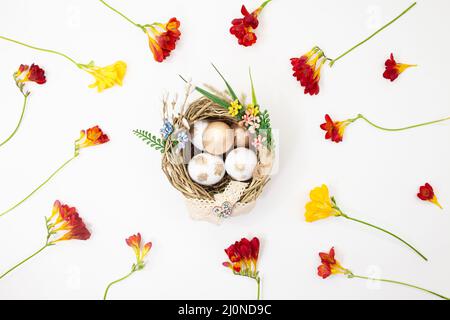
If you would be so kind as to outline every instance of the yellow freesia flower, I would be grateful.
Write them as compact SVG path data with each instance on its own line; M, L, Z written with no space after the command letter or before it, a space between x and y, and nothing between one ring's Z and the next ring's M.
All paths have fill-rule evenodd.
M307 222L314 222L321 219L325 219L332 216L340 216L341 214L333 205L329 192L328 188L324 183L321 187L317 187L313 189L310 193L310 197L311 201L305 205L306 212L305 213L305 218Z
M126 73L127 67L126 63L122 61L118 61L111 65L104 67L91 66L87 66L84 70L92 75L95 79L95 83L91 84L88 88L97 88L98 92L102 92L104 90L112 87L116 85L122 86L122 83Z
M251 115L255 117L259 115L260 112L259 107L252 104L249 104L247 107L246 111Z

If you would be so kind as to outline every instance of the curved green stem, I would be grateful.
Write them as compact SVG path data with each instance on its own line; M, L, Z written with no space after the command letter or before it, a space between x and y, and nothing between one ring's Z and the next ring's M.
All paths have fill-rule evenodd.
M133 267L131 271L125 276L121 278L110 283L107 287L104 293L103 300L105 300L107 299L107 295L109 290L111 286L120 282L128 278L129 277L136 271L134 267Z
M399 19L404 15L417 4L415 2L411 5L398 16L382 27L375 32L367 38L354 46L330 62L330 66L331 68L334 64L336 62L340 59L348 54L352 51L365 43L371 39L379 33L388 27Z
M124 14L113 7L104 1L103 0L99 0L100 2L111 10L119 15L132 24L141 29L145 32L146 32L145 27L140 24L139 24L135 22Z
M11 268L1 275L0 274L0 279L1 279L14 270L23 264L37 255L49 246L50 245L46 243L44 246L34 253Z
M426 261L428 261L428 259L421 253L415 248L410 244L398 236L389 231L386 230L382 228L366 222L361 220L356 219L348 216L338 209L340 212L342 217L343 217L349 220L363 224L371 227L381 231L395 238L400 241L406 245L419 255L422 258Z
M445 300L449 300L449 298L434 292L417 286L402 282L393 280L381 279L367 277L350 274L349 276L348 274L348 278L357 278L367 280L371 280L401 285L420 290L429 293Z
M386 128L376 125L361 114L360 113L356 119L355 117L355 120L360 119L362 119L372 126L378 129L386 131L392 131L390 132L397 131L401 131L419 127L446 121L450 120L450 117L445 118L428 122L418 124L410 126L400 128L396 128L392 129L393 128Z
M24 94L24 100L23 104L22 111L20 118L14 130L7 139L0 143L0 147L4 146L4 145L12 139L17 132L18 131L23 119L26 108L27 103L28 99L28 95L26 94Z
M27 200L33 195L47 183L60 171L73 160L78 156L74 154L74 156L65 162L55 171L42 183L22 200L11 207L7 210L1 213L0 214L0 218L13 210L19 206Z
M54 50L46 49L30 45L27 44L13 39L2 36L0 36L0 40L1 39L15 43L32 49L44 52L55 54L63 57L70 61L74 64L79 68L81 68L81 64L80 64L70 57L65 54Z

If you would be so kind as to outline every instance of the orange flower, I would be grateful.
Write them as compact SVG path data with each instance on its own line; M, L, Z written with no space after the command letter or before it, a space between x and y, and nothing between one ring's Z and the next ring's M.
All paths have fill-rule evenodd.
M99 126L95 126L86 130L81 130L79 139L76 141L76 145L77 149L85 148L89 147L103 144L109 142L109 137L105 134L104 134L102 130Z
M334 247L330 249L329 253L325 253L323 252L319 253L319 255L321 259L321 264L318 268L318 275L324 279L328 278L330 275L337 274L350 274L352 273L348 270L342 267L339 262L335 259L335 252Z
M150 250L152 246L151 242L146 243L141 249L141 245L142 239L140 233L135 234L137 235L133 235L127 238L126 241L127 245L131 247L133 250L136 256L137 262L136 266L139 270L143 268L144 266L144 260L146 256Z
M180 21L173 17L165 25L160 23L155 23L144 28L146 35L147 33L150 48L153 54L155 61L159 62L163 62L170 54L176 47L176 42L180 39L181 33L179 29L180 25Z
M329 139L332 141L337 143L342 142L345 130L347 126L353 122L353 121L349 119L341 122L339 121L333 121L330 116L327 114L325 116L325 120L326 122L320 125L321 129L325 131L326 131L325 139Z
M391 52L390 59L386 60L385 65L386 70L384 71L383 76L386 79L390 80L391 82L397 79L399 75L405 71L407 69L411 67L415 67L418 65L414 65L399 63L396 62L392 53Z
M61 241L72 240L86 240L90 238L91 234L85 225L83 221L79 215L75 207L69 207L71 206L61 204L61 202L57 200L53 206L52 215L47 219L47 227L49 232L49 236L53 236L59 233L59 232L66 231L63 235L56 239L49 242L51 244Z
M417 195L420 199L424 201L428 201L436 205L440 208L443 209L443 208L438 201L438 200L431 185L428 183L424 184L426 185L420 187L419 192Z

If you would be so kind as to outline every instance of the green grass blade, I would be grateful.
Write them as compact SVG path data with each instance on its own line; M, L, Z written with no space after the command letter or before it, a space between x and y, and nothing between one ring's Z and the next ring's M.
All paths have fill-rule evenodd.
M252 102L254 106L257 106L257 100L255 91L254 86L251 70L252 69L249 69L249 73L251 84L252 98Z
M230 94L233 100L233 101L238 100L239 102L239 100L236 94L230 85L218 69L212 62L211 64L216 71L222 79L227 87Z
M229 102L228 102L217 96L199 87L195 87L195 90L202 94L204 96L212 101L217 104L227 109L228 109L229 105L230 105ZM179 75L181 79L187 83L186 79L185 79L180 75Z

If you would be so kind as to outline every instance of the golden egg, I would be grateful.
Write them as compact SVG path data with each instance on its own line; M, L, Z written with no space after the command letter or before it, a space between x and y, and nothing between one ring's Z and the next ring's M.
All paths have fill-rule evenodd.
M221 155L225 153L231 149L234 143L234 130L230 128L230 126L223 122L210 122L203 134L203 142L204 150L211 154L216 155Z

